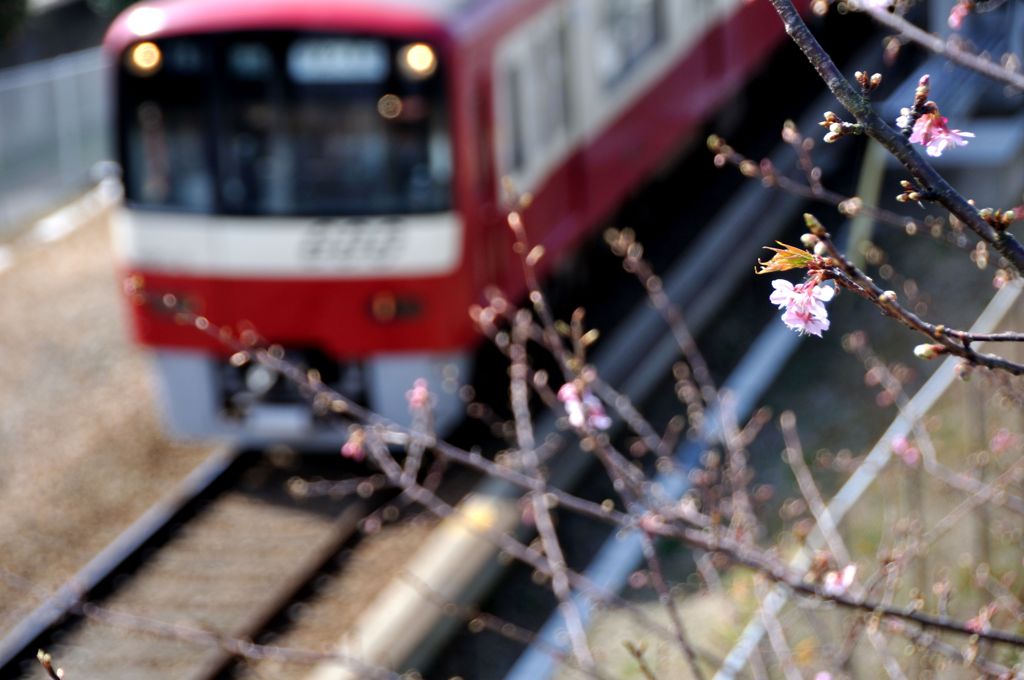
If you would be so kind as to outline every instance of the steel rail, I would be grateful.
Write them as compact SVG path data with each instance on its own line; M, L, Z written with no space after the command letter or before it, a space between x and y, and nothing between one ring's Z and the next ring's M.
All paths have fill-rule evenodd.
M27 656L34 656L32 645L82 603L87 596L115 573L202 495L211 489L240 458L241 451L228 445L219 448L176 485L173 491L150 508L70 579L15 626L0 642L0 677L9 674L11 665Z
M242 640L253 639L268 627L274 620L324 568L358 532L359 522L368 514L370 505L367 501L357 500L344 509L334 523L333 530L327 540L304 558L301 565L285 584L281 585L276 596L262 605L249 619L243 628L233 631L233 637ZM227 648L218 648L210 656L201 670L189 676L189 680L215 680L228 670L237 659L237 655Z

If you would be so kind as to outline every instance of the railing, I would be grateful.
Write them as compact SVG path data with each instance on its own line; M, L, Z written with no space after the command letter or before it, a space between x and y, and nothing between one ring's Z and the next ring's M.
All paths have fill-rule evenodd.
M0 71L0 238L87 186L92 168L99 161L110 158L112 148L108 122L110 84L107 68L99 47Z

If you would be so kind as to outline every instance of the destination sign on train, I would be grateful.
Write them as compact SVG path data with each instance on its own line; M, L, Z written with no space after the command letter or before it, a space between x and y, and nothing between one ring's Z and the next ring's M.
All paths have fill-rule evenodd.
M297 83L358 83L377 82L386 78L389 70L389 51L385 43L380 41L326 38L296 40L289 49L287 61L289 75Z

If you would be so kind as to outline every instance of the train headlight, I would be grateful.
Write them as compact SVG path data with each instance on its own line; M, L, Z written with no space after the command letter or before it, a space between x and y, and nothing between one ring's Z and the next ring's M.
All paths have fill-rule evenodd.
M162 53L159 47L153 42L141 42L130 49L128 63L131 70L138 75L147 76L156 73L159 69L163 60Z
M163 27L165 20L165 15L162 9L154 7L138 7L130 12L126 19L126 27L130 32L139 37L145 37L153 34L157 32Z
M412 43L402 48L398 54L398 65L404 75L412 79L421 80L433 75L437 68L437 59L433 48L423 43Z

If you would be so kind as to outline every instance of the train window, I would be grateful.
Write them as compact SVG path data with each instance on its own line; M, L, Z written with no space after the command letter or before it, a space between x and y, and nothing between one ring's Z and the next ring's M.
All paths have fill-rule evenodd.
M230 47L228 51L228 66L230 74L238 79L253 80L260 80L272 77L274 69L272 54L266 45L258 43L247 43L243 42Z
M602 87L607 90L613 88L627 77L665 38L664 30L665 0L597 0L598 9L595 42L595 65Z
M537 122L538 132L536 142L546 148L548 144L556 143L570 131L571 121L568 72L568 36L564 23L551 24L551 28L538 34L532 53L533 61L533 72L536 78L537 95L534 99L538 118Z
M388 76L389 68L389 53L385 42L377 40L357 40L341 38L297 39L288 50L287 59L288 75L293 81L301 83L328 83L379 82Z
M501 152L503 172L516 173L523 171L526 165L526 155L525 122L523 112L523 84L522 67L517 63L510 63L504 68L501 78L502 95L501 100L502 117L504 124L501 129Z
M404 78L393 65L402 43L331 36L305 36L276 32L186 39L199 48L204 67L187 78L169 69L142 76L127 69L122 72L123 152L128 200L137 206L168 207L233 214L320 215L397 214L449 210L451 203L452 154L441 66L419 80ZM160 45L167 54L176 50L175 38Z
M130 166L134 171L131 184L135 194L147 203L179 208L195 212L209 212L214 206L211 177L206 165L201 120L196 111L185 107L164 106L154 101L142 101L134 112L135 122L132 148L135 152Z
M503 41L497 49L495 76L496 152L500 172L514 183L516 191L529 193L565 152L576 129L572 96L570 16L563 5L553 4L548 10L538 13Z
M206 119L202 94L207 64L201 46L191 39L182 39L155 46L149 42L150 48L157 56L151 68L137 69L126 60L125 79L133 82L133 95L122 103L122 117L127 124L122 137L123 161L126 170L125 181L130 199L144 204L196 212L209 212L215 208L214 186L205 135Z

